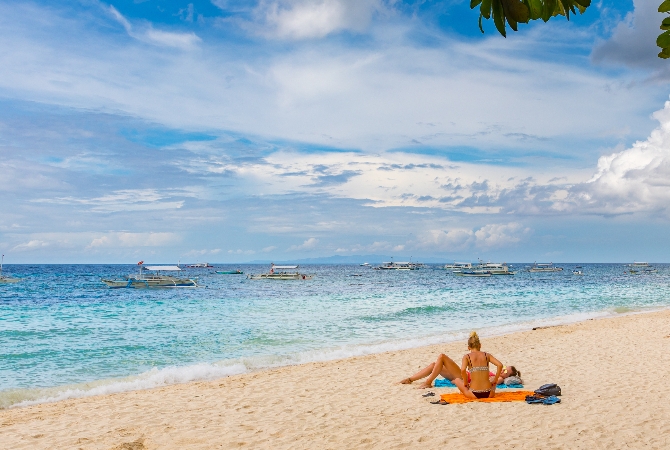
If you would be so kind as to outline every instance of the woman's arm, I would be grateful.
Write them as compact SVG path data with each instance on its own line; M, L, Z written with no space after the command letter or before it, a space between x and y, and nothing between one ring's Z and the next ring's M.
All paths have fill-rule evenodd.
M469 387L469 382L466 369L467 369L468 365L467 360L467 355L464 355L462 360L461 369L461 374L464 384L466 388Z
M497 381L501 378L500 377L502 370L503 365L500 361L496 359L493 355L489 354L490 360L490 362L496 366L497 367L497 371L494 380ZM492 383L492 390L495 390L496 386L497 383Z

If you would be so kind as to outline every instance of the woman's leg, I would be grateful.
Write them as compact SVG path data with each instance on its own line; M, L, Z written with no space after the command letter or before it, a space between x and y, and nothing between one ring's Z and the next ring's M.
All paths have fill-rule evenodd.
M421 370L410 377L402 380L399 384L410 384L414 381L424 378L432 373L435 363L431 363L431 364L422 369Z
M448 362L453 362L449 357L444 354L440 354L437 359L433 366L432 370L428 377L418 388L431 388L434 380L438 375L442 374L445 378L450 379L454 377L448 369Z
M456 378L453 382L458 388L463 395L469 398L478 398L471 391L468 387L466 387L462 379L460 378Z

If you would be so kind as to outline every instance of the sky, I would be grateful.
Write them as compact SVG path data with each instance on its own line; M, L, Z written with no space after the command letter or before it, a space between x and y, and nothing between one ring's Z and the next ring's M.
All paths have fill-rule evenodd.
M0 249L7 263L160 263L274 261L345 255L386 255L395 259L538 262L670 262L670 69L670 63L657 58L656 36L664 15L656 12L658 2L605 0L593 4L585 14L525 25L503 38L487 20L482 35L467 1L407 0L122 0L107 2L94 0L0 1Z

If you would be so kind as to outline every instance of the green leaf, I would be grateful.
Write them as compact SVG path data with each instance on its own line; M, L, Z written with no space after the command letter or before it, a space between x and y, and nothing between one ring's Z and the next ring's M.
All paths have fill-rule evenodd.
M482 15L488 20L491 16L491 12L492 0L483 0L481 4L480 11L481 15Z
M528 0L529 10L529 17L531 20L535 20L540 18L542 17L543 5L541 0Z
M502 5L500 0L492 0L492 7L493 17L495 25L499 32L503 37L506 37L505 20L503 9Z
M570 19L570 9L571 3L570 5L570 0L560 0L561 5L564 12L567 20L569 21Z
M529 19L529 9L526 4L519 0L502 0L501 2L503 7L504 13L510 23L510 25L516 32L516 22L528 23ZM513 27L509 19L512 19L515 23Z
M480 31L484 34L484 30L482 24L482 17L483 17L481 13L480 14L478 22Z
M591 0L574 0L574 2L578 5L578 9L580 5L581 6L585 9L591 4ZM579 10L583 13L583 11Z
M483 0L471 0L470 3L470 8L473 9L477 7L482 1Z
M670 47L670 31L665 31L665 32L658 36L656 43L657 43L657 46L665 49Z
M542 16L541 17L544 22L547 22L552 16L556 5L555 4L556 0L545 0L543 6Z
M665 12L670 12L670 0L666 0L662 2L657 11L662 13Z
M659 58L666 59L670 58L670 48L664 48L658 55Z
M670 17L668 17L664 19L660 27L660 29L665 30L670 30Z

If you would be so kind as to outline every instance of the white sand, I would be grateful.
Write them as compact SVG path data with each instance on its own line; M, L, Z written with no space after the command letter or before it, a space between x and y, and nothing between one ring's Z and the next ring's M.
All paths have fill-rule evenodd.
M666 368L670 359L670 311L665 311L588 321L582 323L483 339L483 350L520 369L527 387L533 389L546 382L557 382L563 389L562 404L549 406L514 403L476 403L442 406L430 404L414 386L393 384L434 359L440 351L459 361L466 349L464 343L440 345L322 363L314 363L225 378L221 380L73 400L0 411L0 449L109 449L312 448L427 448L472 449L489 448L670 448L670 395ZM439 394L454 389L434 389Z

